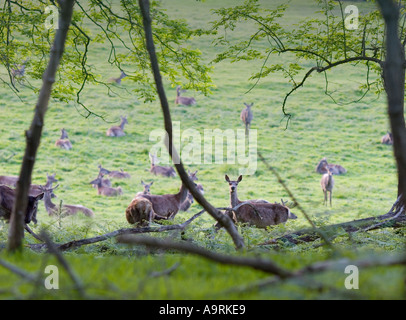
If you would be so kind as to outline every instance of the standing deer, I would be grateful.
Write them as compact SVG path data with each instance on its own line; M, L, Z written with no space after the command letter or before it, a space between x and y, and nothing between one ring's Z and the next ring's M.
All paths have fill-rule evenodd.
M157 164L159 163L158 160L157 156L155 154L153 155L149 153L151 164L150 172L156 175L160 175L166 177L175 177L176 175L175 169L172 167L158 166Z
M9 222L11 215L13 209L15 198L15 190L5 185L0 185L0 217ZM25 224L29 224L32 220L34 223L38 223L36 218L38 206L38 201L42 199L45 193L41 193L35 196L28 196L28 202L24 220Z
M175 101L176 106L178 104L189 106L191 105L195 105L196 103L196 102L195 98L191 97L185 97L181 96L181 91L184 92L184 90L181 90L181 86L177 86L176 90L177 94Z
M99 175L96 179L90 182L90 184L95 185L97 185L98 193L98 195L111 196L115 196L122 195L122 188L120 187L115 188L111 187L104 186L102 180L103 176Z
M323 175L320 183L321 183L322 190L324 194L324 202L323 204L327 205L327 192L329 192L329 198L330 206L332 206L332 192L334 185L333 172L328 169L327 168L327 173L326 173Z
M255 226L259 228L265 228L269 226L284 223L289 219L296 219L297 217L292 213L288 207L282 204L261 202L265 200L261 200L259 201L249 201L249 204L243 205L236 210L235 215L234 215L232 210L227 213L234 221L244 223ZM241 174L237 180L232 182L226 174L224 179L229 183L230 189L230 201L232 209L239 204L245 202L239 200L237 194L237 186L242 180Z
M348 171L345 168L340 165L333 164L329 164L326 159L325 156L318 164L316 167L316 172L320 173L321 174L325 174L329 170L335 175L339 175L344 174Z
M61 137L55 142L55 146L59 147L63 149L68 150L72 149L72 145L68 137L67 131L63 128L61 130Z
M152 203L148 199L141 197L135 197L131 202L127 208L125 212L128 223L132 224L136 224L137 227L145 227L149 225L153 220L166 220L171 217L164 217L159 215L154 212Z
M11 77L12 83L14 86L16 78L18 81L24 76L25 72L26 64L28 60L27 58L26 60L24 60L22 64L18 65L15 65L15 67L11 69Z
M110 171L104 168L100 165L98 166L99 170L99 174L103 175L103 176L107 174L108 175L113 178L122 179L127 178L131 178L130 174L126 172L123 171L123 169L120 169L120 171Z
M107 136L114 137L120 137L125 136L124 128L125 124L128 124L127 117L128 116L123 117L122 115L121 118L121 122L119 126L113 126L108 129L106 133Z
M44 202L45 208L48 213L49 216L53 216L59 214L64 216L75 215L79 212L83 213L84 215L88 217L92 217L94 216L94 212L92 210L81 205L73 205L65 204L61 206L58 206L53 203L52 202L51 197L53 193L53 190L57 188L59 186L58 185L54 188L48 188L44 186L43 188L44 196Z
M119 85L121 84L121 80L127 76L127 74L123 71L121 71L121 73L119 77L117 78L113 77L109 78L108 82L114 82Z
M393 137L391 132L387 132L387 134L382 137L381 142L383 144L389 145L393 145Z
M252 109L253 103L251 104L244 103L244 104L246 107L241 112L240 117L245 126L245 132L248 137L249 133L249 132L251 124L253 118L253 114Z
M181 205L185 200L188 194L188 190L186 186L182 182L179 192L175 194L155 195L151 195L143 194L139 196L150 201L152 205L154 213L160 216L165 217L168 219L173 219L180 209ZM190 174L189 177L192 181L198 180L196 175L197 171Z

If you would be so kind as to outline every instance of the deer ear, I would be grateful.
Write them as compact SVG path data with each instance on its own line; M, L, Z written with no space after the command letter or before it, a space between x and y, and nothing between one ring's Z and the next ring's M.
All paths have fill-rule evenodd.
M237 182L240 182L242 180L242 176L241 174L238 178Z
M155 182L153 181L149 184L151 185Z
M146 184L142 181L144 180L141 180L141 184L144 185Z
M228 182L230 182L230 180L228 176L229 175L225 175L225 180Z

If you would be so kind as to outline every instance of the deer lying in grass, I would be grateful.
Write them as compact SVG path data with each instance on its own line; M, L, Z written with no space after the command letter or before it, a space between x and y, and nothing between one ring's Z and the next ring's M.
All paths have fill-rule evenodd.
M387 132L387 134L382 137L381 142L383 144L389 145L393 145L393 137L391 132Z
M122 195L122 188L120 187L115 188L111 187L103 186L103 181L102 183L103 177L104 176L99 175L96 179L90 182L90 184L98 186L97 187L98 191L98 195L111 196L117 196Z
M137 197L143 195L149 195L151 194L150 189L151 185L152 187L153 181L149 183L150 184L143 182L141 179L141 183L144 187L144 190L137 193L135 197Z
M323 158L318 164L316 167L316 172L323 174L327 173L328 169L335 175L339 175L344 174L348 171L345 168L340 165L333 164L329 164L326 159L327 158Z
M44 197L44 202L45 208L49 216L57 216L55 215L66 216L75 215L80 212L84 214L85 216L89 217L93 217L94 213L92 210L81 205L75 205L63 204L62 206L58 206L52 203L51 196L53 192L58 186L58 185L54 188L48 188L45 186L43 187Z
M68 150L72 149L72 145L68 137L67 131L63 128L61 130L61 137L55 142L55 146L59 147L63 149Z
M244 103L244 104L246 107L241 111L240 118L241 119L245 126L245 132L248 137L249 133L249 132L251 124L253 118L253 114L252 109L253 103L251 104Z
M158 160L157 156L155 154L153 155L149 153L151 164L150 172L156 175L160 175L166 177L175 177L176 175L175 169L172 167L168 167L156 165L159 163Z
M139 196L150 201L152 205L154 213L162 217L166 217L168 219L173 219L178 212L182 204L185 200L188 194L188 190L186 186L182 182L179 192L175 194L155 195L149 195L145 194ZM196 175L197 171L190 174L189 177L192 181L198 180Z
M108 175L112 178L121 179L127 178L131 178L130 174L126 172L123 171L123 169L120 169L120 171L111 171L104 168L100 165L98 166L99 170L99 174L103 175Z
M14 204L15 198L15 189L13 189L8 186L4 185L0 185L0 217L9 222ZM44 193L41 193L35 196L28 196L28 202L25 216L24 220L25 224L29 224L32 221L37 224L37 220L36 218L38 206L38 201L44 197Z
M107 136L114 137L120 137L125 136L124 128L125 124L128 124L127 118L126 116L124 117L121 116L121 122L119 126L113 126L108 129L106 133Z
M260 228L266 228L269 226L284 223L289 219L296 219L297 217L292 213L288 207L282 204L262 202L265 200L261 200L257 201L249 201L249 204L241 205L234 214L232 210L226 213L236 222L247 223L250 225ZM244 201L238 200L237 191L237 187L242 179L241 174L237 180L232 182L226 174L224 179L229 183L230 189L230 201L232 209Z
M121 80L127 76L127 74L123 71L121 71L121 73L119 77L118 78L112 77L108 79L108 82L112 83L113 82L114 82L119 85L121 84Z
M330 206L332 206L332 192L334 185L333 172L328 169L327 168L327 173L326 173L323 175L320 183L321 183L322 190L324 194L324 205L327 205L327 194L329 191L329 198Z
M185 200L181 205L180 210L180 211L184 211L184 212L188 211L191 206L194 202L194 200L193 196L189 191L187 197ZM204 190L202 185L200 184L195 184L198 191L202 194L204 194Z
M196 103L196 102L195 98L191 97L185 97L181 96L181 92L184 92L184 90L181 90L181 86L177 86L176 90L177 96L175 100L175 104L177 105L178 104L189 106L191 105L195 105Z

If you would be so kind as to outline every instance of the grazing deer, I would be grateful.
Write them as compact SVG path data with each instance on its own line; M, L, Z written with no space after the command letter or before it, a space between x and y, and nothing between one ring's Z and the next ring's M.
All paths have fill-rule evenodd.
M320 183L321 183L322 190L324 194L324 202L323 204L327 205L327 192L329 192L329 198L330 206L332 206L332 193L334 185L333 172L328 169L327 168L327 173L326 173L323 175Z
M178 212L182 204L185 200L188 194L188 190L186 186L182 182L179 192L175 194L155 195L149 195L145 194L139 196L148 199L151 203L155 214L164 217L168 219L173 219ZM189 177L192 181L198 180L196 175L197 171L190 174Z
M15 198L15 190L5 185L0 185L0 217L9 222L11 215L13 209ZM29 224L32 220L34 223L38 223L36 218L38 206L38 201L44 197L44 193L41 193L35 196L28 196L28 202L24 220L25 224Z
M53 193L53 190L57 188L59 186L58 185L54 188L48 188L45 186L43 187L44 197L44 202L45 208L48 213L49 216L54 216L58 214L58 213L63 216L75 215L79 212L83 213L84 215L88 217L92 217L94 216L94 212L92 210L81 205L73 205L65 204L61 206L58 206L53 203L52 202L51 197Z
M270 203L262 202L265 200L261 200L257 201L249 201L249 203L238 208L234 215L232 211L228 211L228 215L236 222L246 223L261 228L265 228L269 226L284 223L289 219L296 219L297 217L292 213L288 207L282 204L274 203ZM230 189L230 199L231 207L233 208L244 201L239 201L237 194L237 187L243 177L240 175L237 181L231 181L227 175L225 175L225 180L229 183Z
M187 197L185 200L181 205L180 210L180 211L184 211L184 212L188 211L191 206L194 202L194 200L193 196L189 191ZM197 189L202 195L204 194L204 190L202 185L200 184L195 184L195 185Z
M128 116L123 117L122 115L121 118L121 122L119 126L113 126L108 129L106 133L107 136L114 137L120 137L125 136L124 128L125 124L128 124L127 117Z
M244 104L246 107L241 112L240 117L242 121L245 125L245 132L247 136L249 135L250 125L251 127L251 122L253 118L253 114L252 109L253 103L251 104L244 103Z
M153 183L153 181L148 184L149 183L144 183L141 179L141 183L144 187L144 190L137 193L135 197L137 197L143 195L149 195L151 194L150 189L150 188Z
M181 90L181 86L177 86L176 91L177 92L177 96L175 100L175 104L177 105L178 104L189 106L191 105L195 105L196 103L196 102L195 98L191 97L185 97L181 96L181 92L184 92L184 90Z
M127 76L127 74L123 71L121 71L121 73L119 77L117 78L113 77L109 78L108 82L112 82L110 83L114 82L119 85L121 84L121 80Z
M72 149L72 145L68 137L67 131L63 128L61 130L61 136L57 141L56 139L55 146L56 146L66 150L68 150Z
M387 132L387 134L382 137L381 142L383 144L389 145L393 145L393 136L391 132Z
M329 164L326 159L327 158L323 158L318 164L316 167L316 172L323 174L327 173L328 169L335 175L339 175L344 174L348 171L345 168L340 165L333 164Z
M127 208L125 212L128 223L132 224L136 224L137 227L143 227L147 226L154 220L167 220L169 217L164 217L159 215L154 212L152 203L149 200L142 197L135 197L131 202Z
M150 172L156 175L160 175L166 177L175 177L176 175L175 169L172 167L158 166L158 159L156 156L149 153L151 164Z
M106 174L113 178L122 179L127 178L131 178L130 174L127 174L129 173L123 171L123 169L120 169L120 171L110 171L104 168L100 165L98 166L99 170L99 175L106 175Z
M99 175L96 179L90 182L90 184L95 185L97 185L98 193L98 195L111 196L117 196L122 195L122 188L120 187L115 188L111 187L103 186L102 179L103 176Z

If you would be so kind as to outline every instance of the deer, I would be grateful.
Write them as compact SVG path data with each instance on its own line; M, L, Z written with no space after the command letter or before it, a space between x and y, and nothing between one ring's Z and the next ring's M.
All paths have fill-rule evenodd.
M128 124L127 116L121 116L121 122L119 126L113 126L111 127L107 130L106 135L112 137L120 137L125 136L124 128L125 124Z
M391 132L387 132L387 134L382 137L381 142L382 144L389 145L393 145L393 136Z
M316 167L316 172L322 174L323 174L327 173L328 169L335 175L339 175L344 174L348 171L345 168L340 165L333 164L329 164L326 159L325 156L318 164Z
M142 179L141 182L142 186L143 184L144 190L137 193L135 197L136 197L140 196L144 194L145 195L149 195L151 194L150 189L150 188L152 185L154 181L149 182L151 183L145 183Z
M109 78L108 82L112 83L113 82L114 82L119 85L121 84L121 80L127 76L127 74L123 71L121 71L121 73L119 77L117 78L113 77Z
M100 165L98 166L99 170L99 174L106 175L106 174L113 178L122 179L127 178L131 178L130 174L126 172L123 171L123 169L120 169L120 171L111 171L104 168Z
M18 80L22 78L24 76L25 72L26 64L28 61L28 59L25 59L22 64L18 65L15 65L15 67L11 69L11 77L12 83L14 86L16 78Z
M63 128L61 130L61 136L57 141L56 139L55 146L56 146L66 150L68 150L72 149L72 145L68 137L67 131Z
M6 176L2 175L1 177L0 175L0 185L6 185L12 187L16 187L19 177L17 176Z
M45 186L42 187L44 194L44 198L43 196L45 208L49 216L54 216L59 214L65 216L75 215L80 212L84 214L85 216L90 217L94 217L94 213L91 209L87 208L82 205L75 205L65 204L58 206L53 203L51 199L53 192L59 185L54 188L48 188Z
M327 206L327 194L329 191L329 196L330 208L332 205L332 193L334 185L333 172L329 169L327 169L327 173L325 173L322 177L321 182L320 182L322 190L324 194L324 202L323 204Z
M181 205L180 210L180 211L184 211L184 212L188 211L191 206L194 202L194 200L193 196L189 191L187 197L185 200ZM195 184L197 190L203 195L204 193L204 189L202 185L200 184Z
M16 188L19 177L17 176L0 176L0 185L4 185L8 186L12 188ZM30 185L29 194L31 196L36 196L42 193L40 186L41 185L32 184ZM57 181L55 178L55 174L54 174L50 176L49 177L47 173L47 184L51 183ZM52 179L54 180L51 182L51 178Z
M187 97L181 96L181 92L184 92L184 90L181 90L181 86L177 86L176 89L177 97L176 95L175 104L177 105L179 104L188 106L197 104L195 98L191 97Z
M150 152L149 154L151 165L150 172L154 174L155 175L160 175L166 177L175 177L176 175L175 169L172 167L158 166L158 159L155 154L153 156Z
M250 104L244 103L245 107L241 112L240 117L245 126L245 132L248 137L249 133L249 132L251 124L253 118L253 114L252 109L253 103Z
M175 194L153 195L143 194L139 196L146 199L150 201L152 205L154 213L160 216L165 217L168 219L173 219L180 209L181 205L185 200L188 194L188 190L185 184L182 182L179 192ZM194 171L196 172L190 174L189 178L193 181L199 180L196 175L198 171Z
M157 214L154 212L152 203L148 199L141 197L135 197L128 206L125 211L127 222L131 224L135 224L138 227L145 227L149 225L152 221L157 220L166 220L170 217L165 217Z
M248 201L248 204L242 205L233 213L235 211L227 211L227 213L234 222L247 223L248 225L255 226L258 228L266 228L272 225L276 225L282 223L286 223L288 219L297 219L297 216L292 213L288 207L283 204L275 203L263 202L263 200L255 201ZM224 179L229 183L230 189L230 198L231 208L234 208L245 201L239 201L237 194L237 186L242 180L242 175L240 175L236 181L231 181L227 174Z
M116 188L104 186L103 185L102 178L104 177L101 175L99 175L96 179L90 182L90 184L98 186L97 187L98 191L98 195L109 196L118 196L123 194L122 189L120 186Z
M5 185L0 185L0 218L2 218L9 222L14 205L15 197L16 197L16 193L15 189ZM44 198L44 193L41 193L35 196L28 196L28 200L27 207L24 219L26 225L31 222L37 223L37 219L38 201Z

